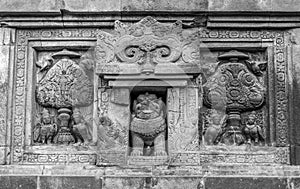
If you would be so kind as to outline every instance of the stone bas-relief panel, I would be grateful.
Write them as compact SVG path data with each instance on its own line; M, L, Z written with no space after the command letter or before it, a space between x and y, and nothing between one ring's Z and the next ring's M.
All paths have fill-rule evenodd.
M91 56L86 54L84 55L64 49L64 50L51 54L44 54L37 63L37 78L35 95L36 93L36 116L37 114L36 123L33 129L33 142L37 144L66 144L87 145L92 143L92 129L93 119L92 115L93 105L93 72L94 62Z
M265 137L264 124L259 124L258 121L264 119L257 116L255 110L261 109L266 99L266 91L267 91L263 82L263 73L266 69L267 62L255 62L249 61L249 56L243 53L236 51L230 51L219 56L216 71L210 76L209 76L203 86L204 94L204 105L210 109L205 112L203 122L204 127L203 131L204 135L204 142L208 145L212 145L221 143L227 145L240 145L245 143L258 145L264 143L266 138ZM251 112L246 119L242 121L241 114L245 112Z
M190 35L182 34L183 30L179 21L174 24L162 24L149 17L137 23L131 24L116 22L115 35L96 29L18 30L17 35L16 78L14 86L13 131L12 163L38 163L42 164L67 162L90 163L97 157L97 165L118 165L131 166L164 164L169 165L200 165L207 162L228 163L272 163L285 164L289 163L289 148L277 148L287 146L287 120L286 65L283 33L270 31L248 31L194 30ZM237 42L251 40L261 41L268 39L269 46L274 46L274 51L261 58L255 58L258 52L244 50L237 56L229 57L228 52L233 49L221 49L213 62L215 66L208 74L206 64L199 57L197 42L203 40L207 42L220 39ZM37 55L36 62L28 57L30 39L38 39L45 40L52 38L65 40L86 39L95 40L95 76L91 74L89 58L84 57L85 51L78 48L52 48L34 51ZM144 137L145 133L139 134L138 142L134 141L132 135L137 122L143 117L144 126L162 126L158 133L150 137ZM209 96L212 86L217 86L219 94L231 95L231 98L221 99L225 109L213 103L215 96ZM25 104L33 101L33 110L37 113L30 123ZM98 140L95 149L97 153L81 151L87 146L92 146L91 138ZM30 99L26 88L31 81L37 84L32 88L36 98ZM59 157L54 153L44 153L51 151L66 150L72 154ZM224 84L215 82L214 77L226 75ZM143 154L134 152L133 148L143 143ZM31 137L33 148L27 152L27 137ZM254 151L248 151L241 143L255 145ZM156 144L155 141L164 131L166 137ZM166 155L155 155L155 149L165 151ZM274 120L270 120L266 115L274 111ZM263 66L266 59L270 60L267 67ZM37 68L31 72L30 63ZM28 136L23 135L29 130L33 133ZM276 86L269 93L269 86ZM269 133L271 122L273 135ZM164 120L156 122L149 118ZM268 100L274 102L265 106ZM226 76L236 79L226 80ZM206 134L208 128L212 134ZM244 106L239 105L244 100ZM205 75L204 79L198 75ZM267 146L272 143L272 147Z

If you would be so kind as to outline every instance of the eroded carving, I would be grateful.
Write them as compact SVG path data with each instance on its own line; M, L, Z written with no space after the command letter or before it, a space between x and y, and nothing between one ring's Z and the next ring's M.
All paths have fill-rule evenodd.
M58 111L58 122L59 130L57 134L54 138L54 143L59 144L70 144L75 143L75 138L74 133L73 135L70 121L71 123L71 110L67 108L60 108Z
M264 142L266 137L265 136L263 129L259 123L259 119L260 119L257 115L255 111L252 111L248 116L248 117L246 121L245 126L243 129L243 130L247 143L256 145L261 144Z
M92 141L92 132L91 127L87 121L84 118L79 108L74 108L73 113L73 126L72 131L73 131L78 144L83 144L87 145L91 143Z
M204 114L204 132L203 130L205 144L210 145L214 145L219 143L224 132L227 122L227 115L223 112L213 109L208 111Z
M210 108L227 112L228 119L224 134L222 135L220 143L240 145L245 142L245 138L242 132L241 125L241 113L259 108L262 106L265 100L265 89L258 80L257 76L260 75L263 67L254 66L254 63L248 63L249 56L243 53L236 51L231 51L217 57L220 61L215 73L212 75L204 85L204 104Z
M130 129L132 137L132 148L131 156L135 156L150 155L154 154L156 156L163 156L167 155L165 146L166 122L165 123L166 113L165 104L160 97L159 99L155 94L144 93L146 94L140 94L134 102L133 107L133 112L131 124ZM152 153L151 146L153 142L154 148L154 153ZM144 152L144 145L146 146L145 153Z
M39 119L37 124L36 124L33 132L34 134L34 142L38 143L47 144L53 143L54 136L56 135L58 127L57 126L55 122L54 117L56 115L50 114L50 113L48 109L44 108L41 114L38 119Z
M110 120L112 119L106 116L102 116L104 117L100 117L99 121L101 126L98 133L100 140L100 144L103 149L112 149L116 150L121 149L125 146L127 145L127 134L125 133L129 132L125 129L116 121Z

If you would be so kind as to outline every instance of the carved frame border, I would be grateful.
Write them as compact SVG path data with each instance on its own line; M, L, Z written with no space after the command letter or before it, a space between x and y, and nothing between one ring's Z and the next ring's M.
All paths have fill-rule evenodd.
M269 88L274 87L274 94L271 99L276 100L274 105L270 104L269 108L274 114L270 113L275 117L270 117L270 121L274 119L275 131L274 135L276 146L281 147L288 147L288 97L287 74L287 53L284 32L280 31L256 30L249 31L243 30L208 30L200 28L200 29L189 37L192 39L214 42L219 42L223 44L227 42L241 42L254 41L263 43L266 42L273 45L269 45L268 51L273 52L274 56L269 58L274 58L274 67L270 70L274 77L269 79ZM34 29L30 30L18 30L16 34L16 52L13 88L12 129L12 136L11 163L15 164L19 163L23 163L25 142L26 122L27 113L32 113L26 109L27 101L26 97L28 77L27 75L28 71L28 42L33 39L39 39L39 40L56 38L60 40L69 39L82 40L86 38L92 38L96 40L98 33L100 33L98 29L45 29L37 30ZM261 47L260 45L255 47Z
M275 104L269 103L270 119L269 117L270 126L274 125L274 130L271 134L271 141L275 147L286 147L289 145L288 134L288 84L287 80L288 76L287 44L285 37L285 33L282 31L260 30L214 30L198 29L200 30L190 37L195 38L207 44L214 42L219 44L214 47L221 49L239 48L250 49L257 48L266 49L268 56L268 80L269 100L274 100ZM232 46L235 42L237 45ZM273 124L273 120L275 120Z
M70 41L74 40L78 41L91 40L97 41L97 37L98 29L34 29L30 30L18 30L16 34L16 54L15 63L13 93L12 126L12 135L11 164L24 163L24 161L35 161L39 159L37 156L41 155L45 163L49 163L44 160L48 158L51 163L55 163L59 162L63 163L70 162L77 162L75 161L86 163L90 162L93 158L92 156L80 158L80 154L56 154L57 157L51 157L51 154L47 156L46 154L33 154L28 157L24 157L25 148L28 143L25 137L31 135L27 132L30 132L27 124L30 120L31 109L27 109L29 99L27 87L32 77L32 73L29 61L33 61L30 53L31 49L30 44L31 41L38 41L40 42L44 40L59 40L64 41L68 40ZM55 161L50 161L51 159L55 158Z

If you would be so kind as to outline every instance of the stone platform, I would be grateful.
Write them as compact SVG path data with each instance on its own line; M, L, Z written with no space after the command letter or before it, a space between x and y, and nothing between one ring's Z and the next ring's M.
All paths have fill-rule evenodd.
M0 166L0 188L5 189L17 188L34 189L69 189L73 188L80 189L149 189L212 189L210 188L219 189L223 188L240 189L296 189L300 188L300 166L285 166L273 165L259 166L238 164L214 165L209 164L201 166L185 167L175 167L157 166L137 168L123 167L98 167L90 165L84 166L64 165L42 166L21 166L17 165L13 166Z

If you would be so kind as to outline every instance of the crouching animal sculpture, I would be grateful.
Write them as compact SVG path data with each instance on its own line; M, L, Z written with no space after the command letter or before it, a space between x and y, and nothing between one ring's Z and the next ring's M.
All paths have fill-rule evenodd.
M131 156L139 156L148 155L163 156L167 155L165 146L166 124L165 120L166 116L166 110L165 105L161 98L159 98L154 94L144 93L146 94L140 94L134 102L133 104L132 119L130 126L130 130L132 139L132 149ZM151 149L151 146L154 146L154 151L146 149ZM144 146L146 150L144 153Z

